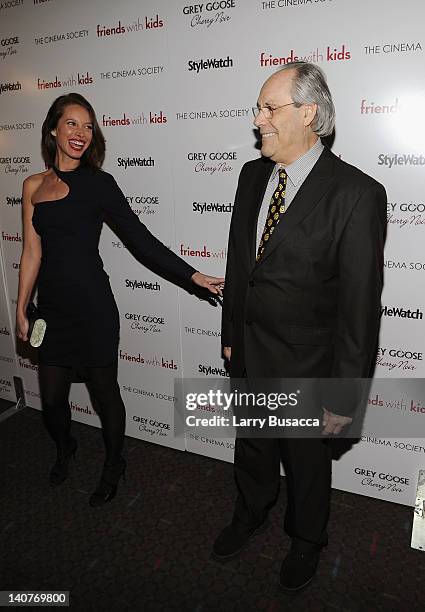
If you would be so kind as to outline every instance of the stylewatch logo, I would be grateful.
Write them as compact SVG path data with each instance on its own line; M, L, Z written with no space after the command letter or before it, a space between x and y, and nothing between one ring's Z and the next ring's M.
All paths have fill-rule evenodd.
M138 17L128 24L122 24L120 18L117 24L109 25L98 24L96 28L96 33L98 38L107 38L111 36L124 35L142 31L156 30L164 27L164 20L160 18L157 13L154 17L148 16Z
M142 281L135 279L133 280L129 279L125 279L125 284L126 288L130 288L134 291L136 289L144 289L154 291L160 291L162 286L157 282L154 283L146 281Z
M413 320L423 320L423 312L416 308L415 310L407 309L399 307L391 306L393 307L385 306L381 308L381 316L390 317L394 317Z
M117 157L117 166L126 170L129 168L138 167L151 167L155 166L155 160L151 157L148 158L144 157L131 157L133 158L127 157L128 158Z
M229 55L225 58L212 58L204 59L188 60L188 71L195 71L198 75L200 71L214 69L229 68L233 67L233 60Z
M224 368L220 367L216 367L209 365L202 364L198 364L198 373L204 375L204 376L223 377L229 377L229 374Z
M205 202L192 202L192 211L198 213L202 215L205 213L231 213L233 209L233 203Z
M325 50L322 50L318 48L314 49L307 53L297 52L293 49L279 56L275 56L270 53L261 52L259 59L260 66L265 67L271 67L285 65L297 61L303 61L316 63L323 62L331 62L346 61L351 59L351 51L349 51L344 43L338 47L331 45L327 46Z
M18 206L22 205L22 196L6 196L5 201L6 205L11 207Z
M0 83L0 95L7 92L16 92L21 90L22 88L22 84L18 81L17 81L13 83L9 82Z
M390 169L396 166L404 166L408 165L413 166L421 166L425 165L425 155L421 154L420 155L411 153L407 154L393 153L388 154L382 153L378 155L378 166L384 166Z

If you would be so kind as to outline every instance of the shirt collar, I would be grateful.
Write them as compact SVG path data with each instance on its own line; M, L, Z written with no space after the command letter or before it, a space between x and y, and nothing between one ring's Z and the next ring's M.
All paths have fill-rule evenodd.
M296 160L284 168L288 176L288 178L294 187L298 186L308 175L319 158L324 148L323 144L319 138L313 146L304 154ZM269 181L274 181L276 178L279 170L283 165L276 163Z

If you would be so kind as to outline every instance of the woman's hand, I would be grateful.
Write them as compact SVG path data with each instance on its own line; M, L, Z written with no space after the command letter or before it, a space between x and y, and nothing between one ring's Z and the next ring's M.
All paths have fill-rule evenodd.
M224 287L224 278L213 277L205 275L199 272L195 272L192 276L191 279L195 284L208 290L215 295L222 296L222 291Z
M27 337L29 326L29 322L27 318L24 314L18 314L17 312L16 319L16 333L18 338L24 341L28 341L28 335Z

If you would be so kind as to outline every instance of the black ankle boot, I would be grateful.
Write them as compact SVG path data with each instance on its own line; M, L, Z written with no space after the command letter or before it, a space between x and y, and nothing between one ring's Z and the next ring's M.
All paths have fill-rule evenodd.
M104 466L100 482L98 486L90 498L89 501L90 506L95 507L101 506L110 501L116 496L118 483L121 477L122 477L125 482L126 462L122 457L119 462L112 465L106 465Z
M49 480L51 486L54 487L59 485L66 480L68 476L69 466L72 457L75 459L77 448L77 442L74 438L70 437L69 447L66 450L58 449L56 462L55 463L51 470Z

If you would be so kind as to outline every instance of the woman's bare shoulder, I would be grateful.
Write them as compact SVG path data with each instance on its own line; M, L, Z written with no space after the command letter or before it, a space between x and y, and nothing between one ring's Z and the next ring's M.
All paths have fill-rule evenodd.
M51 171L49 168L48 170L28 176L23 182L23 191L29 195L32 195L41 185L47 176L51 175Z

